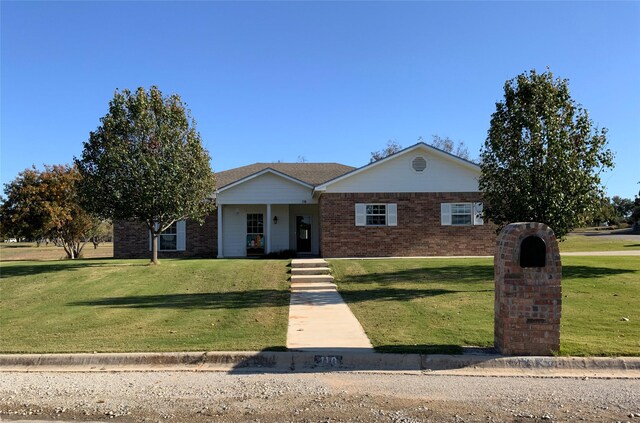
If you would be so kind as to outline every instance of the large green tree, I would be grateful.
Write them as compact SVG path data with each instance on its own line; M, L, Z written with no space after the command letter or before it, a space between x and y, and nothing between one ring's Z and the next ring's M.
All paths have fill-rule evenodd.
M188 219L201 220L216 207L211 197L215 189L215 179L210 167L210 155L203 146L194 120L178 95L164 96L158 88L154 86L147 90L139 87L134 93L128 90L116 91L109 105L109 111L101 120L101 125L91 133L80 158L76 158L76 164L83 177L80 191L84 206L104 219L119 220L133 220L145 223L152 235L152 264L158 264L158 235L177 220Z
M586 221L597 206L602 195L600 173L613 166L613 155L607 147L606 130L595 127L587 112L570 97L568 80L555 78L549 70L540 74L532 70L506 82L504 86L504 99L496 103L496 110L492 115L489 131L481 153L481 175L479 184L485 198L484 215L500 227L512 222L523 221L537 221L549 225L560 238Z
M46 238L52 240L58 245L63 247L69 259L79 258L88 238L90 232L99 222L96 218L89 214L79 203L77 192L80 175L75 168L64 165L46 166L42 172L35 168L27 169L19 174L13 181L5 185L5 191L6 198L1 207L2 229L15 236L35 239L38 243Z

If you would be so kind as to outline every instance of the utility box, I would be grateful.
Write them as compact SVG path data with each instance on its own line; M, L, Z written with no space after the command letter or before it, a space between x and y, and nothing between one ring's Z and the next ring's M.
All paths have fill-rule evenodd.
M543 223L524 222L510 224L504 227L498 236L496 253L494 259L495 288L494 319L494 334L495 348L503 355L552 355L560 350L561 291L561 276L562 268L558 244L553 230Z

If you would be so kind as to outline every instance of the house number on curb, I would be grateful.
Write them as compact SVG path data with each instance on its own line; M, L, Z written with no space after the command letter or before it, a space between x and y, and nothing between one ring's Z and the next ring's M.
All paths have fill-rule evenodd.
M334 367L342 365L342 356L338 356L330 355L331 356L314 355L314 361L316 366L325 367Z

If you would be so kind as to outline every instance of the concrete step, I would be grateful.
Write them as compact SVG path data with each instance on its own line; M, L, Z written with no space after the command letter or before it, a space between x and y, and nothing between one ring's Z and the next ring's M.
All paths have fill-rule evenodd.
M323 282L321 283L328 282L333 282L334 280L333 276L329 275L291 275L291 283L303 282L306 283Z
M327 275L331 273L330 268L326 267L310 267L306 268L291 268L291 275Z
M292 259L291 264L292 269L295 268L302 268L323 267L328 267L328 263L323 259Z
M295 282L291 284L291 292L310 291L335 291L337 288L336 284L328 282L314 282L310 283L306 282Z

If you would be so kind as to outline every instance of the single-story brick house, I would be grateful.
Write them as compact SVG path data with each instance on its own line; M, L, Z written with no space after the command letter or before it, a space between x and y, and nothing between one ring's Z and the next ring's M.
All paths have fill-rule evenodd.
M383 159L358 168L333 163L258 163L217 173L216 210L202 225L191 221L178 221L160 236L159 257L247 257L294 249L301 256L345 257L472 255L492 255L495 247L495 225L484 223L481 216L482 206L478 183L480 172L478 165L423 143L419 143ZM141 223L120 221L114 224L114 256L118 258L149 257L151 235Z

